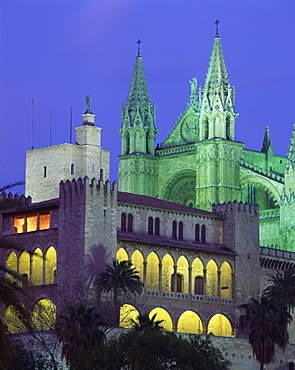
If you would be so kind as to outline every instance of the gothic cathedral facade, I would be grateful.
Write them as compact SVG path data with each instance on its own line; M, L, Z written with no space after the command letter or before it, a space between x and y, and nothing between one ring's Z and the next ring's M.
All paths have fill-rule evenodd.
M294 251L295 229L295 130L292 134L290 149L287 158L275 155L271 141L269 128L266 127L261 150L257 151L246 149L245 144L235 139L235 125L238 115L235 110L235 90L229 80L218 32L214 39L214 43L204 87L197 88L197 81L195 77L190 81L191 91L187 107L164 141L155 146L156 135L158 131L155 125L155 106L151 104L140 51L137 56L127 100L122 109L122 124L120 131L123 151L119 157L119 187L120 191L149 196L209 211L213 210L212 205L231 201L246 202L260 205L260 246Z

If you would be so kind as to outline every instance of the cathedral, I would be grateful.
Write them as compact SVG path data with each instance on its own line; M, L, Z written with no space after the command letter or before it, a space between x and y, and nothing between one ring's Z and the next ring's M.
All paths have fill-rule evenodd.
M7 198L18 205L2 212L0 225L1 235L14 243L24 246L26 251L0 251L0 258L8 268L22 274L36 303L31 315L40 303L60 310L65 294L70 302L75 302L74 290L77 283L85 280L85 258L93 248L102 248L110 259L130 260L136 268L144 284L141 302L127 300L121 305L119 326L130 327L130 318L136 319L138 312L156 313L167 330L192 334L206 334L234 340L221 345L236 353L229 358L234 363L235 369L254 369L258 367L250 352L248 362L250 367L243 367L244 355L242 350L247 342L240 325L240 305L255 297L268 285L268 273L294 266L295 206L295 130L287 158L274 155L269 130L266 126L261 151L246 150L244 143L235 140L235 90L230 84L217 29L204 87L198 87L196 78L192 78L187 107L163 142L156 145L155 107L151 103L139 48L136 58L127 100L122 109L121 137L122 149L119 159L119 184L110 181L110 152L101 147L101 128L95 126L95 116L90 107L90 98L86 98L86 110L82 117L82 126L76 128L76 144L66 143L27 151L26 159L26 196L2 194L2 199ZM292 344L275 366L294 361L295 353ZM10 307L0 307L4 319L7 323L11 315ZM295 326L290 328L290 343L295 343Z

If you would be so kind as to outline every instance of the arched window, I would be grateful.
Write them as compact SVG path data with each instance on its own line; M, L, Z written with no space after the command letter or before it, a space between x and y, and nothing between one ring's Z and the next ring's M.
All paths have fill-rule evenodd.
M116 258L119 262L124 261L128 261L129 259L128 255L125 249L124 248L120 248L117 252L116 254Z
M203 276L196 276L195 279L194 294L200 295L204 295L204 280Z
M160 220L157 216L157 218L155 218L155 235L159 236L160 234Z
M48 330L54 329L55 325L56 317L56 307L54 303L49 299L42 299L36 303L33 310L31 315L33 324L35 327L37 331Z
M148 233L149 235L153 235L153 219L154 218L150 217L148 219Z
M32 285L42 285L43 275L43 254L40 248L37 248L32 256Z
M11 270L15 272L17 272L17 256L15 252L11 252L8 257L6 263L6 267ZM10 274L7 273L6 276L9 281L14 282L16 281L15 277Z
M179 225L179 233L178 238L182 240L183 238L183 224L180 220Z
M132 214L128 214L128 223L127 228L128 226L128 232L133 232L133 218Z
M146 153L150 154L149 153L149 134L147 131L146 136Z
M152 310L151 310L149 314L149 318L152 318L156 313L156 321L161 320L163 320L160 325L167 331L173 331L173 324L172 319L169 313L164 309L160 307L156 307Z
M234 337L233 329L231 324L229 320L225 315L221 314L215 314L210 320L208 324L208 334L212 334L217 336Z
M196 224L195 227L195 241L198 242L200 241L200 228L199 224Z
M52 284L56 283L56 268L57 264L56 253L55 249L52 246L48 248L48 249L45 256L45 284Z
M121 231L126 231L126 215L127 214L123 213L121 215Z
M194 312L190 310L187 310L179 317L177 327L177 332L195 334L203 334L204 332L204 327L201 319L199 315Z
M221 274L221 279L220 277L221 283L221 297L226 298L232 298L232 269L229 263L225 261L222 265L220 270Z
M19 259L19 273L22 277L23 279L22 284L23 286L27 286L29 281L30 281L30 256L28 252L29 251L23 251Z
M172 237L173 239L177 239L177 222L175 221L173 221L172 226Z
M48 167L44 166L43 173L43 174L44 179L47 175L47 168Z
M71 166L71 170L69 171L71 171L71 175L74 175L74 165L72 162Z
M103 181L104 177L103 173L103 169L100 169L100 180Z
M136 322L138 322L139 311L132 305L128 304L125 304L120 307L120 309L119 326L125 328L133 328L134 324L133 325L133 320Z
M177 273L176 276L176 292L181 293L183 292L183 276L181 274ZM171 290L173 293L174 289L174 284L175 274L172 274L171 277Z
M202 225L201 230L201 242L204 243L206 242L206 232L205 225Z
M208 139L209 137L209 122L208 117L205 117L204 122L204 139Z

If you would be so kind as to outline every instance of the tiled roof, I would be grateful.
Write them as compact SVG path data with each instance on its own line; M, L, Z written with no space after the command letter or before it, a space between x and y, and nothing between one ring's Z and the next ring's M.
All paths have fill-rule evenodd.
M176 248L185 249L208 252L212 253L212 252L232 255L236 255L236 253L222 244L210 243L200 243L194 242L190 240L184 240L168 238L164 236L160 236L146 235L148 234L134 232L134 233L118 231L117 232L118 241L123 241L134 242L138 244L142 243L145 244L151 244L160 246Z
M152 197L123 192L118 192L118 203L125 203L135 205L161 209L181 212L190 213L206 216L221 218L220 216L215 213L206 211L199 209L179 204L160 199Z

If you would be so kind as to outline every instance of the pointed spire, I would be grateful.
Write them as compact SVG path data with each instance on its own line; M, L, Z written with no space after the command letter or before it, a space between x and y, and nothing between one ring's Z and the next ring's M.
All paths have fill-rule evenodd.
M261 151L262 153L266 153L270 150L269 149L273 150L272 145L272 144L270 136L269 126L266 126L264 137L263 143Z
M218 26L219 22L218 20L215 22L216 26L216 34L214 38L214 43L205 82L204 88L200 90L201 118L202 123L200 133L200 140L215 138L222 138L232 140L235 138L234 129L235 120L238 116L234 108L234 99L235 89L230 85L227 72L224 58L220 41Z
M127 108L138 106L144 107L151 106L150 98L149 95L145 76L142 62L142 58L140 54L140 43L143 41L137 40L138 48L138 53L137 55L131 82L127 99L126 106Z
M228 90L230 87L228 76L224 59L222 48L220 42L220 38L218 34L218 27L216 30L216 35L214 39L214 43L210 61L205 83L204 89L212 93L216 91L216 90L223 93L223 95L227 96L229 92Z

